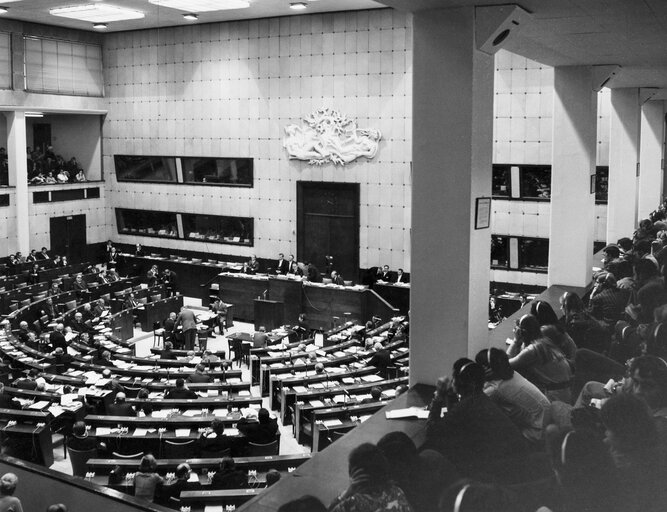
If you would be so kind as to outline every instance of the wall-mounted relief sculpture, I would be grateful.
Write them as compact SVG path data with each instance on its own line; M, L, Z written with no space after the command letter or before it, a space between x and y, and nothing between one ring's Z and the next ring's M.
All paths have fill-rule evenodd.
M283 146L287 151L290 159L306 160L312 165L321 165L327 163L332 163L336 165L344 165L351 162L360 157L372 158L376 155L381 135L379 130L358 128L356 121L351 119L335 110L327 108L322 108L303 118L304 126L290 125L285 128L286 136L283 142Z

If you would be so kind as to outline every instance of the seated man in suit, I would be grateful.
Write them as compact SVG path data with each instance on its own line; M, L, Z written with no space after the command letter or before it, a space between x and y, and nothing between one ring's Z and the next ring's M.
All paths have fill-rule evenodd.
M72 289L76 292L77 298L80 300L84 295L88 295L89 293L88 287L87 283L83 280L83 276L79 273L76 277L74 282L72 284Z
M47 292L47 296L51 296L57 295L63 292L60 288L59 283L54 280L51 284L51 286Z
M98 442L94 436L90 436L88 430L84 421L76 421L72 427L72 435L68 438L67 443L68 448L80 451L85 451L95 449L99 452L103 452L107 449L105 443Z
M42 247L41 251L38 255L39 258L43 260L47 260L50 259L50 255L48 254L48 250L46 247Z
M394 277L393 272L390 271L390 267L388 265L384 265L379 276L379 280L389 283L393 282L394 281Z
M25 321L21 321L19 325L19 329L17 335L18 340L22 343L27 343L29 340L29 327L27 322Z
M38 382L39 372L35 369L31 369L28 373L26 377L22 377L18 379L14 383L14 387L19 389L34 390L38 390L40 382ZM42 377L40 381L45 381Z
M125 300L123 304L123 309L133 309L141 306L141 304L135 297L134 293L131 292L126 295Z
M94 317L101 317L104 312L108 310L107 309L105 301L103 298L100 298L93 309L93 313Z
M198 450L199 456L204 457L207 452L219 452L232 448L232 439L224 434L224 422L217 418L212 420L210 427L206 431L202 433L198 441Z
M211 379L209 375L205 373L205 366L202 364L198 364L195 368L195 372L187 377L187 383L207 383L211 381Z
M164 348L161 352L160 355L160 359L173 360L177 360L177 356L173 353L173 346L172 342L168 341L164 343Z
M165 399L197 399L198 395L193 391L189 389L185 386L185 381L181 378L177 378L175 384L176 384L175 388L170 389L165 395Z
M311 282L320 283L322 282L322 278L320 273L316 266L309 262L306 267L306 279Z
M289 257L288 264L288 269L287 274L293 275L296 276L302 276L303 272L296 261L294 255L290 255Z
M91 328L84 322L82 313L77 311L75 314L73 319L71 319L68 326L70 327L72 331L79 334L83 332L91 332Z
M253 334L253 348L265 348L268 343L268 336L265 332L266 330L264 326L260 326L258 331Z
M122 392L117 393L115 398L114 403L107 406L107 415L114 416L137 416L136 412L132 406L126 402L126 395Z
M177 274L173 271L169 269L165 269L163 273L162 281L165 286L167 296L175 296L177 289Z
M54 361L57 373L61 373L67 370L74 359L71 355L64 351L62 347L57 347L53 353Z
M252 274L260 272L260 264L258 260L257 259L256 255L252 255L250 260L248 262L248 267L252 270Z
M248 441L253 443L264 444L269 443L275 440L278 429L277 420L270 417L269 411L262 407L257 414L254 409L250 409L250 412L245 417L240 419L237 425L238 430L245 435Z
M94 357L91 362L95 365L111 367L116 367L111 360L111 352L107 350L103 350L100 357L98 350L97 356Z
M399 268L397 271L396 278L394 282L397 283L409 283L409 278L404 272L402 268Z
M285 275L289 269L289 263L284 259L284 255L283 253L279 253L279 255L278 259L276 263L275 273L279 275Z
M90 303L85 303L82 312L82 319L84 323L91 321L92 321L95 316L93 313L93 311L92 307Z

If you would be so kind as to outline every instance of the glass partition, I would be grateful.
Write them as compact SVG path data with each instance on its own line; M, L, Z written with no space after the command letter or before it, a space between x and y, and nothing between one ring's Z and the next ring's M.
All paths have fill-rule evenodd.
M253 218L232 217L192 214L182 214L184 238L190 240L230 244L253 246Z
M519 269L524 270L538 272L544 272L548 271L549 239L529 238L518 238L519 252Z
M493 165L492 170L492 197L507 198L510 196L511 188L511 165Z
M172 157L115 155L114 158L117 180L122 181L172 182L177 182L177 176L176 159Z
M184 183L201 183L248 186L252 186L253 180L253 159L245 159L193 157L182 157L181 161Z
M520 166L520 193L522 198L535 199L549 199L551 194L551 168L548 166Z
M125 234L171 238L178 238L177 213L123 209L116 209L117 225L119 234Z
M493 235L491 238L491 266L494 268L508 268L509 264L509 254L508 237L504 236L499 236Z

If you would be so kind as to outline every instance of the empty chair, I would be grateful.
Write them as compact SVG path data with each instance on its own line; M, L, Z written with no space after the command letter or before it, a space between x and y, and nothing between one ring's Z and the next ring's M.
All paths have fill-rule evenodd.
M160 322L153 322L153 330L154 340L153 347L159 347L164 340L164 336L165 330L161 326Z
M172 459L184 459L191 458L194 454L194 446L195 440L191 439L186 441L177 441L165 440L164 453L165 458Z
M142 304L147 304L148 300L146 297L140 297L142 298L138 298L138 302Z
M111 300L111 296L110 293L108 293L101 295L101 298L104 299L107 303Z
M33 329L38 336L41 333L42 327L40 320L34 320L36 321L32 322Z
M249 456L256 456L279 455L279 443L278 439L271 442L263 444L248 442L248 452Z
M124 296L125 292L121 291L115 291L117 292L113 292L114 297L117 298L122 298Z
M93 448L89 450L77 450L67 447L67 449L72 467L73 474L74 476L85 477L87 470L86 464L89 459L94 458L97 454L97 449Z
M17 310L19 306L18 302L14 302L10 304L9 308L10 312L13 312Z

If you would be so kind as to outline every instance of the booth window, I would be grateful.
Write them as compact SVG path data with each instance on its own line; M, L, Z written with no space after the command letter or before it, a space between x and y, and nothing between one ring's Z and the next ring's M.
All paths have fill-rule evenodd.
M11 47L11 38L9 33L2 32L0 35L0 89L11 89L12 85Z
M509 267L509 250L508 237L492 235L491 238L491 267L496 268L505 269Z
M536 272L544 272L548 271L549 239L533 238L518 238L519 262L519 266L520 270Z
M168 182L177 182L177 176L176 159L172 157L115 155L114 158L117 180L122 181Z
M253 246L253 218L233 217L191 214L182 214L183 228L185 239L192 240L219 243Z
M524 199L542 199L546 200L550 199L551 193L551 169L549 166L525 165L520 167L520 196Z
M601 204L607 204L608 198L608 190L609 170L609 166L596 166L595 193L595 199L596 203Z
M165 212L124 209L116 209L117 226L119 234L128 234L142 236L146 236L170 238L178 238L177 213Z
M492 165L492 196L499 198L506 198L510 197L511 191L511 165Z
M233 185L246 186L252 186L253 180L253 160L246 158L221 158L191 157L182 157L181 161L184 183L198 183Z

